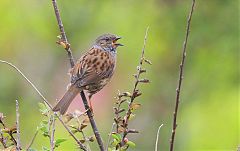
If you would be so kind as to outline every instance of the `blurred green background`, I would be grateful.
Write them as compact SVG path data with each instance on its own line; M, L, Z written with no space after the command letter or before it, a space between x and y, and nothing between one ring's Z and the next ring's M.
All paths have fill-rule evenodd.
M140 134L130 135L129 139L137 144L136 148L130 150L143 151L154 150L157 129L159 125L164 124L160 132L159 145L159 150L163 151L168 150L175 99L175 91L177 83L182 46L185 32L186 20L191 4L190 0L183 1L177 0L126 0L116 1L104 0L100 1L74 0L69 1L59 0L58 2L67 35L72 47L75 58L80 57L91 45L96 37L103 33L113 33L123 37L121 41L125 46L118 50L118 60L115 74L111 82L100 93L93 97L93 102L95 117L100 131L105 142L112 125L114 98L118 90L129 91L133 88L134 79L131 75L135 73L141 50L146 27L150 26L146 49L146 57L153 62L153 66L147 66L148 71L146 75L152 82L148 85L140 85L143 94L137 101L143 105L136 113L136 118L131 121L130 127L139 130ZM235 150L240 142L239 111L239 29L239 0L215 0L203 1L197 0L192 22L190 37L187 50L187 56L178 118L175 151L229 151ZM56 37L59 33L51 2L44 0L35 1L31 0L20 1L16 0L1 0L0 5L0 59L7 60L18 66L52 103L64 93L69 80L67 73L69 65L65 50L55 44ZM35 92L17 73L4 64L0 64L0 111L7 115L6 122L8 126L14 125L15 119L15 99L20 100L20 118L21 135L23 147L27 145L32 137L43 116L39 113L37 102L42 101ZM69 139L56 150L76 150L76 145L58 121L57 123L57 137ZM39 135L32 147L41 150L41 146L48 146L49 141ZM82 104L78 96L68 111L71 112L76 109L83 109ZM85 133L92 135L91 128ZM94 144L91 150L98 150Z

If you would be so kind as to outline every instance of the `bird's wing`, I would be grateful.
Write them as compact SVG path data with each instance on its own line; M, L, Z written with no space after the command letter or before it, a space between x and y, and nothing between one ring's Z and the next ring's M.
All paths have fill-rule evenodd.
M114 69L115 63L113 56L108 52L95 48L91 48L88 52L79 59L76 64L70 72L70 73L72 77L72 84L75 83L76 83L81 86L85 86L91 84L91 83L95 83L102 79L110 77L112 74Z

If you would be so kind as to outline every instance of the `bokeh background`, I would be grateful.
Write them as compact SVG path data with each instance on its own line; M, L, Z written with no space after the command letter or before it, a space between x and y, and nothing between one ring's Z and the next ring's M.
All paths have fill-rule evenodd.
M59 0L59 6L67 35L73 50L74 57L77 58L89 48L97 36L103 33L114 33L123 37L121 42L126 46L119 48L116 72L110 84L103 89L99 94L93 97L94 115L105 143L113 121L113 107L117 90L130 91L133 87L134 80L132 76L135 71L139 59L146 27L150 26L146 49L146 57L152 61L154 65L146 67L148 71L146 77L151 80L151 84L139 86L143 94L137 101L143 105L136 113L136 118L131 121L131 127L140 130L139 134L132 135L128 138L137 144L136 148L130 150L143 151L154 150L157 129L159 125L164 124L160 132L159 145L160 151L168 150L175 100L175 91L177 83L182 46L185 32L186 18L190 8L191 1L169 0L126 0L116 1L104 0L100 1L74 0L69 1ZM193 17L187 55L178 119L175 149L177 151L229 151L235 150L240 142L239 121L239 46L239 1L229 0L216 0L202 1L198 0ZM1 0L0 5L0 59L10 61L21 69L27 76L52 103L64 93L69 80L67 73L69 64L65 51L55 44L56 37L59 33L51 1L41 0L27 0L23 1L13 0ZM4 64L0 64L0 111L6 115L6 122L8 126L14 125L15 119L15 98L20 101L20 121L22 144L26 147L43 117L38 110L38 103L42 100L25 81L14 71ZM56 150L76 150L76 145L64 129L61 124L57 122L57 137L69 139ZM42 146L49 146L49 140L38 134L37 141L33 144L33 148L40 150ZM76 109L83 109L81 99L77 97L68 112L72 112ZM86 134L92 135L91 129L87 129ZM94 144L91 150L98 150Z

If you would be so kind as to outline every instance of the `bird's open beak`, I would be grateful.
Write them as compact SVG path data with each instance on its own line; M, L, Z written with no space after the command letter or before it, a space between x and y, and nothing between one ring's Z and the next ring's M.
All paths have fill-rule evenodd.
M123 37L116 37L115 39L116 41L122 38Z
M113 40L114 45L118 47L119 46L125 46L123 44L117 43L116 42L123 37L116 37L114 41Z

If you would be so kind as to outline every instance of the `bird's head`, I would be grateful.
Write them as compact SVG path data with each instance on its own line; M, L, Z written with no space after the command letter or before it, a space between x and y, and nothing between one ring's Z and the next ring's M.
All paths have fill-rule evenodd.
M104 34L100 36L95 40L95 45L99 46L105 50L107 51L114 52L115 52L117 47L120 46L124 46L121 44L116 42L120 39L121 39L121 37L111 34Z

